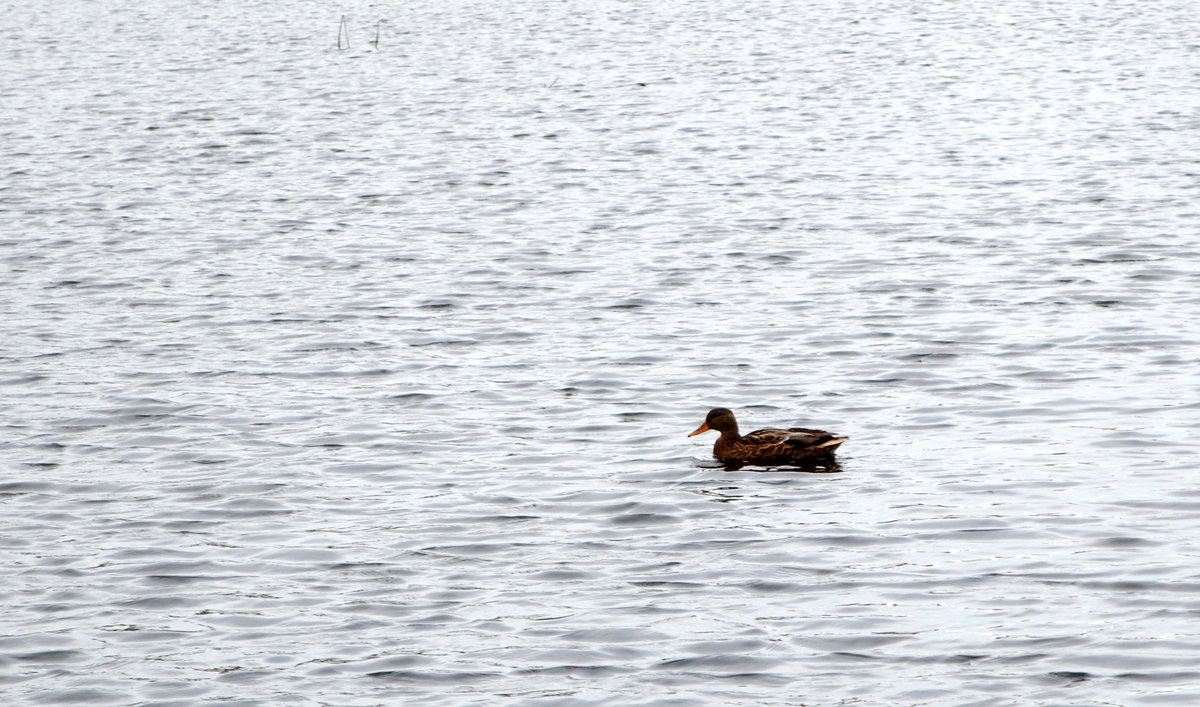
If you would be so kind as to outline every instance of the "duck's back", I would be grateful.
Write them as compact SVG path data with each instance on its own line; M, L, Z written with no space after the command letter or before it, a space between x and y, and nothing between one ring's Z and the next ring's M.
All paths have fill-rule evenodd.
M752 445L793 445L799 447L819 446L833 440L838 439L837 435L826 431L806 428L792 428L788 429L766 428L749 433L742 437L742 443Z

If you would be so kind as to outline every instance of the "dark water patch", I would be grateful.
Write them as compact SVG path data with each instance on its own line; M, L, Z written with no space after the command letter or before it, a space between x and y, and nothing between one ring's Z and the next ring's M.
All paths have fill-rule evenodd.
M518 670L514 673L521 677L533 677L546 676L580 678L595 678L629 674L635 671L629 668L607 665L558 665L539 668L530 668Z
M214 561L204 560L196 561L164 562L141 565L138 569L141 573L152 574L160 574L182 572L213 571L221 569L220 564ZM123 555L124 557L155 556L163 553L151 551L150 553L136 553Z
M658 669L669 670L716 672L723 672L728 671L742 673L749 671L763 671L777 666L783 661L778 658L763 656L756 656L741 654L714 654L665 660L653 666Z
M464 683L472 684L490 680L500 676L500 673L483 671L465 671L449 672L427 671L397 670L388 670L369 673L365 676L375 679L394 682L457 686Z
M838 651L819 656L814 656L810 659L815 662L832 663L855 664L871 662L882 660L880 656L874 656L866 654L854 652Z
M111 641L123 643L172 643L186 641L193 637L200 636L207 632L198 629L193 631L163 630L150 629L137 626L128 626L121 628L114 628L106 629L106 633Z
M1010 649L1027 649L1032 648L1046 650L1053 650L1060 655L1064 649L1084 647L1092 641L1085 636L1042 636L1037 637L1007 638L997 638L993 645L997 650ZM1039 651L1034 653L1021 653L1005 655L996 659L1008 662L1015 661L1024 662L1041 659L1051 654Z
M617 526L651 526L670 525L680 523L681 519L673 515L652 513L636 513L622 515L611 518L608 522Z
M431 393L413 392L403 393L387 396L387 399L394 400L407 403L416 404L422 403L438 397L436 394Z
M315 563L322 563L341 558L345 553L339 550L312 548L284 548L258 553L254 559L286 563L300 563L304 564Z
M404 618L411 617L418 611L413 607L397 603L374 602L360 601L341 606L332 610L342 613L357 615L396 618ZM431 623L427 620L422 623ZM446 623L442 621L433 623Z
M226 581L234 577L230 575L156 575L150 574L143 576L144 581L151 584L161 586L193 585L211 583L220 583Z
M1132 537L1110 537L1094 541L1094 545L1106 547L1123 548L1130 548L1160 546L1164 543L1159 541L1155 541L1144 538Z
M19 662L46 664L47 663L74 663L89 659L87 654L82 651L76 650L47 650L30 653L18 654L11 655L11 658Z
M272 676L276 671L272 670L256 669L251 669L240 666L232 666L232 667L221 669L215 679L223 684L228 683L236 685L243 684L250 685L258 683Z
M1052 681L1059 681L1067 683L1077 683L1092 679L1098 676L1086 672L1078 671L1056 671L1045 674L1047 678Z
M906 542L904 538L886 535L867 534L859 535L813 535L805 538L805 542L809 544L821 544L829 546L848 547L853 547L900 544Z
M427 338L423 338L406 342L409 347L464 347L477 345L479 342L467 339Z
M818 650L833 652L845 652L854 653L877 648L912 639L912 635L882 634L867 634L867 635L794 637L790 639L793 643Z
M373 341L318 341L309 343L303 346L291 349L291 351L299 353L310 353L328 351L344 351L355 352L378 348L387 348L388 345Z
M918 663L947 664L952 665L969 664L981 661L986 661L994 658L990 654L959 653L957 654L920 656L909 659L913 662Z
M68 689L54 690L39 693L28 697L33 702L39 704L122 704L128 700L128 696L124 694L107 690L91 688Z
M1200 676L1200 672L1190 671L1166 671L1164 672L1133 672L1119 673L1112 676L1117 679L1141 683L1160 684L1196 684ZM1187 697L1182 695L1178 697Z
M637 298L603 306L604 309L613 310L638 310L657 303L652 300L648 300Z
M598 574L594 572L583 571L579 570L553 569L536 573L533 577L537 579L551 581L582 581L596 578Z
M470 544L434 546L424 547L421 552L457 556L481 556L507 553L517 551L526 544L520 543L515 544L503 543L468 543Z
M685 651L701 654L707 654L720 653L724 654L741 653L770 649L774 644L762 639L750 638L744 639L734 639L703 641L683 645L682 647Z
M119 606L135 609L156 610L162 610L177 609L194 606L195 602L193 599L179 596L153 596L129 600L119 603Z
M664 580L639 580L628 582L633 586L644 588L652 588L671 589L684 591L703 588L708 586L707 584L695 582Z
M649 680L654 683L684 688L701 683L715 683L703 691L706 697L710 697L719 692L718 684L729 684L740 686L758 686L764 688L779 689L789 685L797 680L793 676L779 673L721 673L682 671L663 671L663 676ZM679 705L694 704L695 698L677 701Z
M1137 499L1133 500L1121 500L1110 503L1116 506L1155 511L1176 511L1192 513L1200 511L1200 501L1183 501L1175 500L1161 501Z
M512 524L523 524L536 522L542 520L542 517L537 515L513 515L495 514L497 515L474 516L464 519L470 522L477 523Z
M12 481L10 482L0 482L0 493L7 494L23 494L39 492L46 492L58 489L58 485L50 482L26 481Z
M389 437L384 431L378 432L349 432L338 435L327 435L303 441L304 446L322 447L333 449L347 447L357 447L369 444L378 440Z
M560 637L565 640L578 641L588 643L611 643L615 644L656 642L665 640L670 637L665 634L648 629L628 627L614 627L612 628L580 629L562 633Z
M764 581L763 580L742 583L739 588L752 593L773 594L781 593L786 594L794 594L809 589L807 586L796 583L772 581Z
M47 379L45 375L32 374L28 374L10 378L0 379L0 386L23 386L37 383ZM1 360L6 357L0 357Z

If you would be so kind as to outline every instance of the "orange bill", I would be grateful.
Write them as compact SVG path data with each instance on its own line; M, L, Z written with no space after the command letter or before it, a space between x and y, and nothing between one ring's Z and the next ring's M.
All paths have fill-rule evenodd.
M711 429L707 424L708 423L703 423L700 427L687 436L695 436L708 431Z

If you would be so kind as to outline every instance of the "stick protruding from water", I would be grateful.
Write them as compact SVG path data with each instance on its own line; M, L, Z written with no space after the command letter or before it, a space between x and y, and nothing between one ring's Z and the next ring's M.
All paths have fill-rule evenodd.
M385 20L381 19L377 21L375 28L376 30L374 39L372 43L375 51L378 51L379 47L380 31L381 25Z
M337 41L339 50L343 50L343 35L345 38L345 49L349 49L350 47L348 25L347 17L343 14L339 24Z

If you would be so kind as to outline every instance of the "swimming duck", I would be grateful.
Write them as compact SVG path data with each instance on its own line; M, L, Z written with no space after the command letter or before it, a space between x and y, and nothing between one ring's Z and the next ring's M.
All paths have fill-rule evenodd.
M768 428L754 431L743 436L739 434L738 424L732 411L725 408L714 408L707 415L703 424L688 436L694 436L712 430L720 431L721 435L714 445L713 454L717 459L726 462L739 461L762 465L778 465L832 456L839 445L849 439L826 431L802 428L782 429Z

